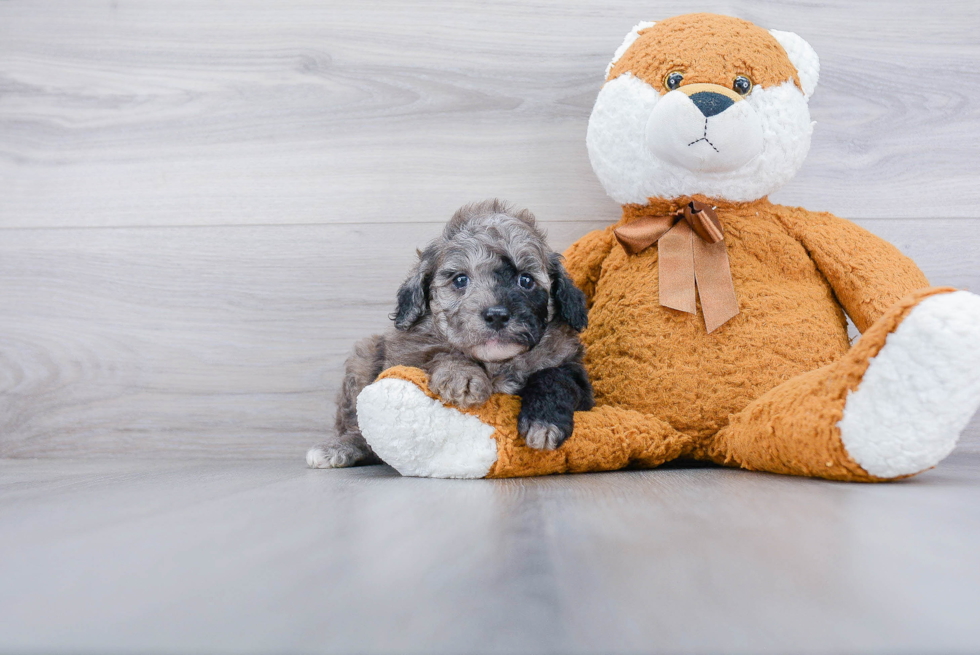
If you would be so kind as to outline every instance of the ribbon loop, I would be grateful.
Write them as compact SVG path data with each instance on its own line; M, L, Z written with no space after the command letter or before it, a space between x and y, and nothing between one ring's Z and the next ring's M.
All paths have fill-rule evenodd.
M710 206L692 200L683 210L683 218L703 241L713 244L724 240L724 232L717 215Z
M739 313L722 226L714 210L708 205L692 200L681 210L669 215L640 218L614 230L614 234L628 255L635 255L657 242L659 253L658 264L660 305L688 313L696 314L696 297L700 297L706 330L709 334Z
M628 254L635 255L658 241L665 233L671 229L676 221L675 214L655 217L643 217L628 224L615 229L614 234L618 241Z

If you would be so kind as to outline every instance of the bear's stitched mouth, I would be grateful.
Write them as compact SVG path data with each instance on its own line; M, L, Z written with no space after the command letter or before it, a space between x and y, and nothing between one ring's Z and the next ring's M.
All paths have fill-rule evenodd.
M650 153L660 160L695 173L729 173L746 164L761 152L763 145L763 135L760 119L753 106L746 102L732 102L723 110L719 110L721 102L702 107L682 91L671 91L659 99L652 108L645 127L645 137ZM701 93L694 95L703 96L711 94Z
M708 122L707 116L704 121L704 132L701 138L698 139L689 143L688 144L688 148L692 146L703 141L707 143L716 153L720 152L716 146L707 138Z

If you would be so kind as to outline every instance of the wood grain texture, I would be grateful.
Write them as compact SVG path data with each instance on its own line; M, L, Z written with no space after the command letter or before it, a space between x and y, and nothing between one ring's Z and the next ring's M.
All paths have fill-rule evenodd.
M250 457L302 452L332 427L333 401L345 360L355 340L388 327L396 290L415 259L415 247L438 235L443 223L389 225L279 226L4 231L0 250L0 457L184 454L188 456ZM581 230L581 223L551 225L554 244L570 243Z
M584 141L586 122L608 60L634 22L691 11L691 3L624 1L611 6L596 1L468 3L445 2L276 2L37 0L0 2L0 227L354 223L432 220L475 198L498 194L527 205L547 220L610 220L617 213L590 171ZM765 26L800 32L822 56L821 84L810 106L818 126L811 155L800 174L774 200L859 218L976 217L980 194L980 133L977 109L980 104L980 11L974 1L766 2L702 2L697 9L739 15Z
M980 651L980 560L980 452L961 452L912 480L882 485L852 485L720 469L669 469L517 480L462 481L401 478L385 466L336 471L306 470L299 461L229 462L131 461L0 461L0 649L4 652L89 653L967 653Z
M355 340L388 326L396 289L414 260L414 249L438 234L442 223L404 223L388 225L356 225L4 230L0 248L0 457L170 456L236 458L300 455L332 426L333 401L345 359ZM923 238L920 223L907 220L863 221L865 226L892 241L918 261L933 282L980 291L980 269L976 265L980 236L976 221L948 219L932 222L945 241ZM602 224L546 223L554 247L561 250L581 234Z

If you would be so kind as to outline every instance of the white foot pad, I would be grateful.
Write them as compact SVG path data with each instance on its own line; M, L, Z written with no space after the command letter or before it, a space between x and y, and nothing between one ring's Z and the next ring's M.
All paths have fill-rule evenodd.
M493 436L495 429L474 416L461 413L429 397L415 385L405 380L387 378L373 383L362 390L357 399L358 424L364 437L375 453L404 476L448 478L484 478L497 459L497 446Z
M876 357L872 359L859 387L848 395L839 427L842 441L851 457L870 474L884 478L913 474L934 466L952 451L962 431L980 405L980 297L963 291L929 297L916 306L886 341Z

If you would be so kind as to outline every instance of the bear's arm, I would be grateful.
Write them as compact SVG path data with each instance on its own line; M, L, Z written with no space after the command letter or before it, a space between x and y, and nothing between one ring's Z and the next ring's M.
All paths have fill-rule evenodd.
M596 286L603 262L610 252L616 239L613 234L613 225L606 229L589 232L574 243L564 253L565 267L571 279L577 287L585 293L587 305L591 309Z
M810 212L801 208L777 207L777 215L790 234L800 242L830 284L843 307L858 329L862 333L892 305L913 291L930 286L927 278L911 259L905 256L889 243L851 222L829 213Z

